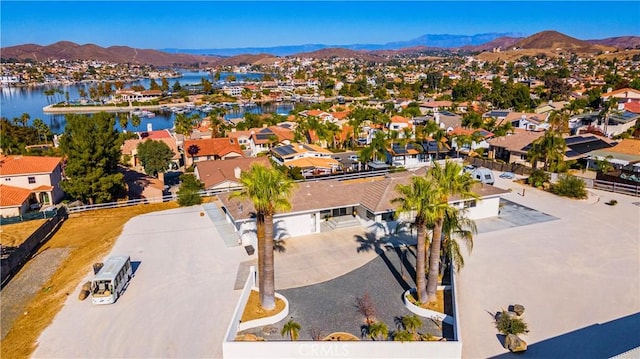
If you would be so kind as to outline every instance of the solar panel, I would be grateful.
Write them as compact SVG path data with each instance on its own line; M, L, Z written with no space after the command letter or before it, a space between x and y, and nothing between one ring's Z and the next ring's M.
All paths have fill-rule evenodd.
M579 136L578 137L574 137L566 138L565 140L565 144L568 146L572 144L580 143L585 142L594 141L592 140L597 140L595 136L587 136L583 137Z
M267 140L273 135L271 134L264 134L260 133L256 135L256 138L259 140Z

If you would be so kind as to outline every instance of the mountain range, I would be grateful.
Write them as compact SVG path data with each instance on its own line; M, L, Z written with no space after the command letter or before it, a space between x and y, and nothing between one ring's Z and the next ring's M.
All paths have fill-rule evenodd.
M277 56L287 56L302 53L306 53L329 48L339 48L353 50L363 50L367 51L386 50L395 50L414 47L443 48L457 48L465 46L469 46L480 45L501 37L521 37L524 35L517 33L485 33L487 34L465 35L437 34L427 34L411 40L405 41L390 42L385 44L361 44L339 45L313 44L296 45L269 47L222 48L208 49L181 49L171 48L159 49L162 51L172 53L183 53L203 55L232 56L243 54L247 54L268 53Z
M158 66L169 66L195 64L208 66L270 63L277 60L278 56L293 56L316 58L328 58L335 57L356 58L376 62L388 61L392 56L433 51L443 52L484 52L496 49L507 50L515 48L522 49L538 49L550 52L561 50L578 53L596 53L629 48L633 49L640 48L640 36L626 36L595 40L580 40L555 31L545 31L526 37L515 36L511 33L505 34L493 33L468 36L464 35L425 35L412 40L395 42L379 45L358 44L342 46L334 46L314 44L260 48L214 49L189 50L185 49L139 49L123 46L114 46L105 48L92 44L80 45L72 42L64 41L45 46L30 44L7 47L0 49L2 60L16 59L21 60L30 59L38 61L47 59L86 60L98 60L125 63L148 64Z

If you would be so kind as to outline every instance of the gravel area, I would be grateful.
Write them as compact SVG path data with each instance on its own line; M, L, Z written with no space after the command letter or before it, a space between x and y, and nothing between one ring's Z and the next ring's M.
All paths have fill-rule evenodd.
M415 286L414 279L415 249L408 248L404 254L402 249L380 247L377 242L361 237L361 249L377 251L377 257L363 266L347 274L326 282L314 285L278 291L290 301L289 317L270 326L251 329L241 333L253 333L268 340L289 340L279 334L285 323L292 318L301 325L300 340L312 340L317 336L325 336L333 332L349 332L364 340L369 338L363 338L364 316L357 310L356 299L368 292L371 299L375 305L377 319L387 324L390 332L398 329L397 322L400 317L413 314L404 307L401 295L405 290ZM442 337L442 330L431 320L423 318L423 325L419 332ZM401 267L401 258L406 255L405 265Z
M29 302L39 290L47 290L43 286L57 270L59 266L70 253L71 248L57 248L53 249L47 249L31 259L13 279L4 287L0 293L1 338L3 339L12 327L15 320L24 313L24 309Z

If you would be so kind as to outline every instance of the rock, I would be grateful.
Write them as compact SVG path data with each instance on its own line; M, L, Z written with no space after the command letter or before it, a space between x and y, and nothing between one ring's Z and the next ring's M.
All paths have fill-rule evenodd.
M81 290L79 294L78 299L82 301L86 299L88 296L89 295L89 291L87 290Z
M91 283L92 282L89 281L85 282L82 286L82 290L85 291L90 291L91 287Z
M509 310L515 312L516 315L520 316L524 313L525 309L526 308L522 305L518 304L513 304L515 305L510 306Z
M508 334L505 339L504 343L504 347L512 352L522 352L527 350L527 343L516 335L512 334Z

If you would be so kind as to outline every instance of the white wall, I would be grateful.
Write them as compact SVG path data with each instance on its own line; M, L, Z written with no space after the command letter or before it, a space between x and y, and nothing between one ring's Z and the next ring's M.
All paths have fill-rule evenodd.
M315 218L316 213L304 213L306 214L293 215L280 217L280 215L274 219L274 234L276 238L280 238L278 231L282 230L284 238L293 237L317 233L319 230L318 220L314 226L313 223L312 214Z
M231 342L225 341L223 345L223 358L230 358L314 358L461 358L462 343L458 341L442 342L406 342L384 341L351 341L347 342L329 341L276 341L254 342Z
M474 220L493 217L498 216L500 197L494 197L492 198L486 198L482 200L477 201L476 207L472 207L467 209L467 218Z

